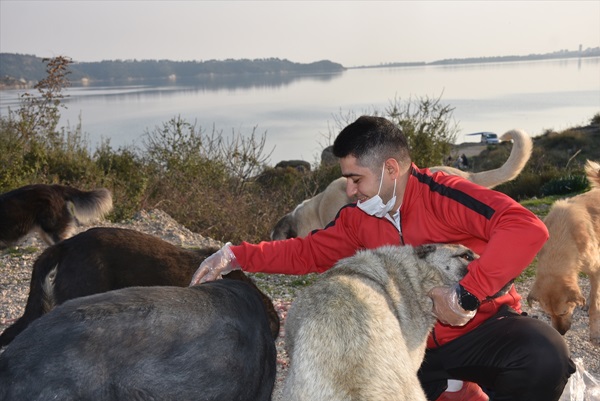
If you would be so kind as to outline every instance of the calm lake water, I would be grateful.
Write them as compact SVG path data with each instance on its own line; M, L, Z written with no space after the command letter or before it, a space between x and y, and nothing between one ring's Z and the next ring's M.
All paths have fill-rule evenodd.
M141 146L144 133L179 115L209 132L214 128L228 137L234 132L247 136L256 128L256 138L266 135L265 153L273 150L270 162L274 164L281 160L300 159L313 162L319 159L322 148L330 143L339 130L336 121L350 113L357 115L375 110L382 111L396 98L402 103L419 98L440 98L441 103L454 107L453 118L460 129L457 142L473 142L479 139L467 134L482 131L490 131L501 134L513 128L523 128L532 136L540 135L547 129L559 130L587 123L600 109L600 58L526 62L441 66L405 67L348 70L338 74L309 76L216 78L209 81L145 83L138 85L72 87L67 90L66 109L62 111L61 125L75 126L80 119L93 147L103 138L109 138L113 148L132 144ZM0 115L6 115L8 107L15 109L24 90L0 91Z

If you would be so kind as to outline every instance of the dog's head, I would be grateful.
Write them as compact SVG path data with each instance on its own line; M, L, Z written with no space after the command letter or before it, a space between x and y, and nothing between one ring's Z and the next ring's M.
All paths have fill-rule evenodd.
M290 238L294 238L298 236L297 231L298 233L297 221L293 214L289 213L282 217L276 224L271 234L271 240L281 240Z
M573 312L576 307L585 305L585 299L582 295L578 286L563 283L558 279L537 279L527 297L527 302L530 307L534 302L538 302L543 311L550 316L552 325L562 336L570 329L572 322L572 316Z
M445 285L451 285L456 283L468 273L467 267L471 262L480 257L468 248L464 246L456 244L428 244L415 247L415 253L419 259L425 260L429 264L435 267L441 274L442 280Z

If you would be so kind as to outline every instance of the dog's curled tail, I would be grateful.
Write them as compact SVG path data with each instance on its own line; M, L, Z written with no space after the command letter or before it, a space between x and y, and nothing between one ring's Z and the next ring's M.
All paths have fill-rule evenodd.
M585 167L585 171L589 182L592 188L600 188L600 164L591 160L587 160Z
M500 168L475 173L465 171L449 166L437 166L429 168L431 172L442 171L448 174L460 176L479 185L489 188L493 188L505 182L511 181L518 176L525 166L531 155L533 143L530 137L524 130L515 129L505 133L501 137L501 141L506 141L513 140L513 147L509 156L505 163Z
M71 202L70 209L71 213L75 216L79 223L85 224L97 219L101 218L108 214L113 209L112 194L107 188L100 188L87 191L83 191L72 187L62 186L63 195L66 201Z
M34 263L33 268L29 294L25 309L24 314L10 326L4 330L0 336L0 348L6 346L20 333L27 328L29 324L51 310L57 303L54 296L54 283L59 263L63 257L63 245L59 243L48 248L42 253Z
M492 188L505 182L511 181L518 176L525 166L531 155L533 147L532 139L524 130L518 129L514 129L507 132L501 136L501 141L506 141L513 140L513 147L509 156L505 163L499 168L472 174L470 180L477 184L485 187Z

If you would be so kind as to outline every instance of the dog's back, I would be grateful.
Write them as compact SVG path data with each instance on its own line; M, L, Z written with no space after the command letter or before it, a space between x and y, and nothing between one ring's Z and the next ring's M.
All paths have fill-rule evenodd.
M112 195L107 189L101 188L88 191L83 191L69 186L57 185L34 184L22 187L0 195L0 248L10 246L32 231L37 231L47 244L51 245L71 236L77 223L88 223L93 220L104 216L112 210Z
M291 362L284 388L284 398L288 401L352 401L356 400L389 401L426 400L416 374L423 358L427 336L436 321L431 313L432 302L427 296L427 291L435 286L457 282L466 272L467 260L456 256L464 253L473 254L462 246L446 245L421 247L388 247L359 252L353 257L341 261L332 269L322 275L317 282L303 291L293 303L286 320L286 346Z

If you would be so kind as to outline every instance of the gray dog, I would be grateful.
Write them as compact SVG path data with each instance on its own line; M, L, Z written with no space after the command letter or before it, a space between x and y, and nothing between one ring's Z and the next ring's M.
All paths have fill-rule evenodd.
M425 245L418 247L402 246L387 246L372 250L359 251L355 256L339 261L336 266L321 276L320 280L302 292L292 305L286 320L286 347L292 363L285 383L283 399L287 401L355 401L359 400L380 401L427 401L416 374L424 356L427 336L436 321L432 313L432 300L426 295L432 287L457 283L466 273L468 264L478 256L461 245Z
M193 400L214 401L270 401L276 375L276 348L263 294L244 273L235 270L219 280L192 287L153 286L149 287L130 287L69 300L33 322L0 354L0 401L31 401L50 400L73 401L189 401Z

